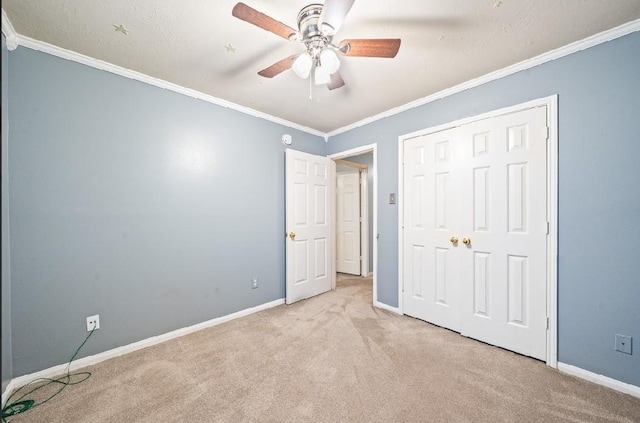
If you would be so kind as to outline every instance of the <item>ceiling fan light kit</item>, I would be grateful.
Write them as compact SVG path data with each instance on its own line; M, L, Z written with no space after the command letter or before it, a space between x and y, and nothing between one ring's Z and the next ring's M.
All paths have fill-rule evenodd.
M344 86L344 81L338 71L340 67L340 61L338 54L345 56L374 57L392 58L398 53L401 39L356 39L344 40L337 46L331 42L333 37L342 25L355 0L325 0L324 5L317 3L310 4L301 9L297 16L298 31L242 3L236 4L231 15L291 41L301 42L305 47L305 52L281 60L259 72L260 76L271 78L290 68L299 77L303 79L311 77L316 85L326 85L331 90Z
M338 71L340 64L337 54L331 49L325 48L319 52L305 52L299 55L293 63L292 68L293 72L300 78L305 79L309 77L312 69L314 70L314 81L316 85L328 84L330 80L331 75Z
M320 24L323 9L323 5L314 3L305 7L299 12L297 21L300 35L298 38L303 42L307 51L300 54L293 64L293 70L300 78L305 79L310 76L313 69L313 80L316 85L322 85L330 83L330 76L338 70L340 63L336 53L331 48L335 48L331 43L332 36L325 31L334 31L334 27L327 23Z

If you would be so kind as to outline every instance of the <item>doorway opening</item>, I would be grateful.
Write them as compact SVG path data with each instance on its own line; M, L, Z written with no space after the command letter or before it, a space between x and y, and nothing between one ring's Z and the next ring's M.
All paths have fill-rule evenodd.
M344 279L357 277L372 278L373 290L373 304L377 305L377 247L376 243L377 235L377 165L376 144L372 144L334 154L328 157L336 162L336 176L335 185L336 189L335 238L336 275L333 279L333 289L335 289L338 278Z
M368 199L368 169L372 161L372 153L367 153L349 158L352 160L336 159L336 232L335 236L336 242L336 272L350 275L367 277L372 270L369 266L370 249L368 239L370 230L369 226Z

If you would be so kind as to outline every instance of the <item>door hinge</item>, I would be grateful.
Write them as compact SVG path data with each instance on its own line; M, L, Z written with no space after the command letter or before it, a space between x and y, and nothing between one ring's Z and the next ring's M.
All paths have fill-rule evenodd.
M550 222L547 221L546 224L546 234L549 235L550 231Z
M546 139L549 140L550 138L550 129L547 125L546 130Z
M360 217L359 220L360 223L362 223L362 217Z
M548 316L546 319L546 330L549 330L550 321Z
M363 258L362 257L361 255L359 258L359 259L361 262Z

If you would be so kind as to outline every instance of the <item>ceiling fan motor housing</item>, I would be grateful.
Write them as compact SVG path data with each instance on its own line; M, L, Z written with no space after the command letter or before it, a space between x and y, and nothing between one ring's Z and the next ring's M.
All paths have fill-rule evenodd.
M310 50L323 48L331 42L331 37L328 37L323 34L319 25L319 20L323 6L322 4L310 4L301 10L298 15L298 28L301 35L302 41L307 47Z

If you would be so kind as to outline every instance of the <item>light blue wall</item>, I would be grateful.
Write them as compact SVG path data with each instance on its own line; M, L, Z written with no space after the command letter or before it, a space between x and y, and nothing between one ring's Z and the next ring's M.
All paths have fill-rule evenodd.
M85 316L100 314L101 327L87 343L79 357L97 353L284 297L284 147L280 140L283 133L292 133L296 149L322 155L326 144L323 139L250 116L22 47L9 53L10 105L10 186L13 365L15 377L66 362L85 337ZM259 289L251 290L252 275L259 277Z
M378 143L379 210L378 300L392 306L398 306L398 232L398 209L385 201L389 193L398 191L398 136L429 127L554 94L559 95L559 355L562 362L635 385L640 386L640 261L635 241L640 238L640 92L640 33L636 32L621 38L422 106L330 138L328 145L329 154L372 143ZM626 355L613 350L615 332L634 336L634 355Z
M8 111L8 54L5 38L2 34L2 51L1 56L2 62L1 75L2 79L1 94L2 98L1 147L0 157L1 183L1 251L2 319L1 333L2 341L2 393L12 378L11 329L11 293L9 263L9 223L8 200L8 121L7 117Z
M449 97L331 138L327 145L318 138L193 99L23 48L9 53L10 153L11 285L6 285L3 262L3 386L6 379L6 343L12 340L13 372L16 376L65 362L84 337L84 318L99 312L102 325L80 356L93 354L284 296L284 147L279 140L283 132L294 134L294 148L316 154L328 154L375 142L378 146L378 234L378 300L397 306L397 206L387 203L387 194L398 191L398 135L553 94L559 94L560 150L559 247L559 361L640 386L639 353L630 356L613 351L613 333L626 333L640 343L640 284L636 283L640 268L633 242L640 234L640 172L636 162L640 154L640 77L640 34L634 34ZM3 45L3 154L6 147L6 52ZM12 317L13 338L6 337L5 316ZM250 290L250 280L255 273L260 279L260 289ZM4 302L6 289L11 289L12 311Z

